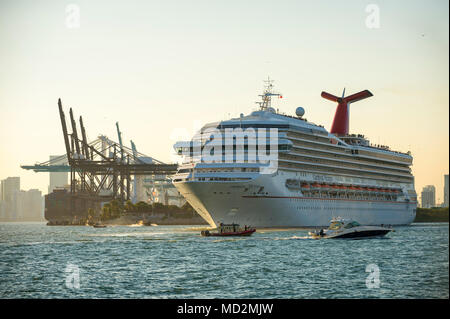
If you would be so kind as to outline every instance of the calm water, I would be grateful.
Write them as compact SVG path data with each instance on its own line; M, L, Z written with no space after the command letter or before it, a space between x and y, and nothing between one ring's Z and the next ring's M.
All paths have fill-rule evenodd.
M399 227L384 239L346 240L314 240L307 238L307 230L280 230L260 231L248 238L228 239L204 238L199 236L199 228L188 226L127 227L123 226L106 228L46 226L38 223L8 224L0 224L0 298L7 298L449 298L449 223L414 224L408 227ZM365 270L368 264L375 264L379 269L379 288L367 288L366 279L370 274ZM66 269L75 277L79 269L79 289L71 280L66 286Z

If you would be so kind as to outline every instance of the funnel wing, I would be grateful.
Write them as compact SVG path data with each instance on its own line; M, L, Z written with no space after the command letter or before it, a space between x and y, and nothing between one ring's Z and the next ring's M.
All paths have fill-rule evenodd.
M343 99L345 102L350 103L356 102L369 97L373 96L373 95L369 90L366 90L359 92L352 95L348 96Z
M326 99L330 100L334 102L339 102L341 99L340 98L336 96L331 94L324 91L321 94L322 97Z

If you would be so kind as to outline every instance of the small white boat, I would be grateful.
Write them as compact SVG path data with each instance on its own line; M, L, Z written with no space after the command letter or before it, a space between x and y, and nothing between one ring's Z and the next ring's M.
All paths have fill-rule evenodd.
M105 225L99 224L95 224L94 223L93 228L105 228L108 226Z
M384 227L376 226L362 226L357 222L353 220L349 219L338 218L334 218L330 223L329 229L321 229L318 231L309 232L309 235L316 239L323 238L347 238L352 239L363 238L382 237L394 229Z

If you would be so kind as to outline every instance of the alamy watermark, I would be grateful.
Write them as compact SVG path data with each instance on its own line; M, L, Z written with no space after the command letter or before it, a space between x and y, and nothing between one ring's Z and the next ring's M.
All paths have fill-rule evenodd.
M80 269L77 265L71 264L67 264L66 268L65 269L66 276L65 277L65 282L66 288L71 289L80 289Z
M367 264L365 271L369 273L369 274L366 279L366 287L369 289L380 288L380 270L377 264L369 264L368 266Z
M75 29L80 28L80 7L76 4L68 4L65 9L66 14L65 23L67 28L71 29Z
M209 163L257 163L260 169L260 174L271 174L276 172L278 168L279 141L277 128L245 128L238 127L234 128L226 128L222 130L218 128L209 128L199 131L189 143L189 145L183 146L178 154L190 159L194 162Z
M380 27L380 9L378 5L376 4L368 4L365 9L365 12L370 14L366 17L365 23L366 27L370 29L379 29Z

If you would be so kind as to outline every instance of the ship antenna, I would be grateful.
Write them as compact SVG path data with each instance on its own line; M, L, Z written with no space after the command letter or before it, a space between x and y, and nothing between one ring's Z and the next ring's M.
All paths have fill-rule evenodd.
M274 96L281 96L281 94L275 93L272 92L274 80L271 80L269 76L268 79L264 81L266 84L265 88L262 95L258 95L262 97L262 101L260 102L255 102L260 105L260 110L262 111L267 110L270 106L271 108L271 97Z

